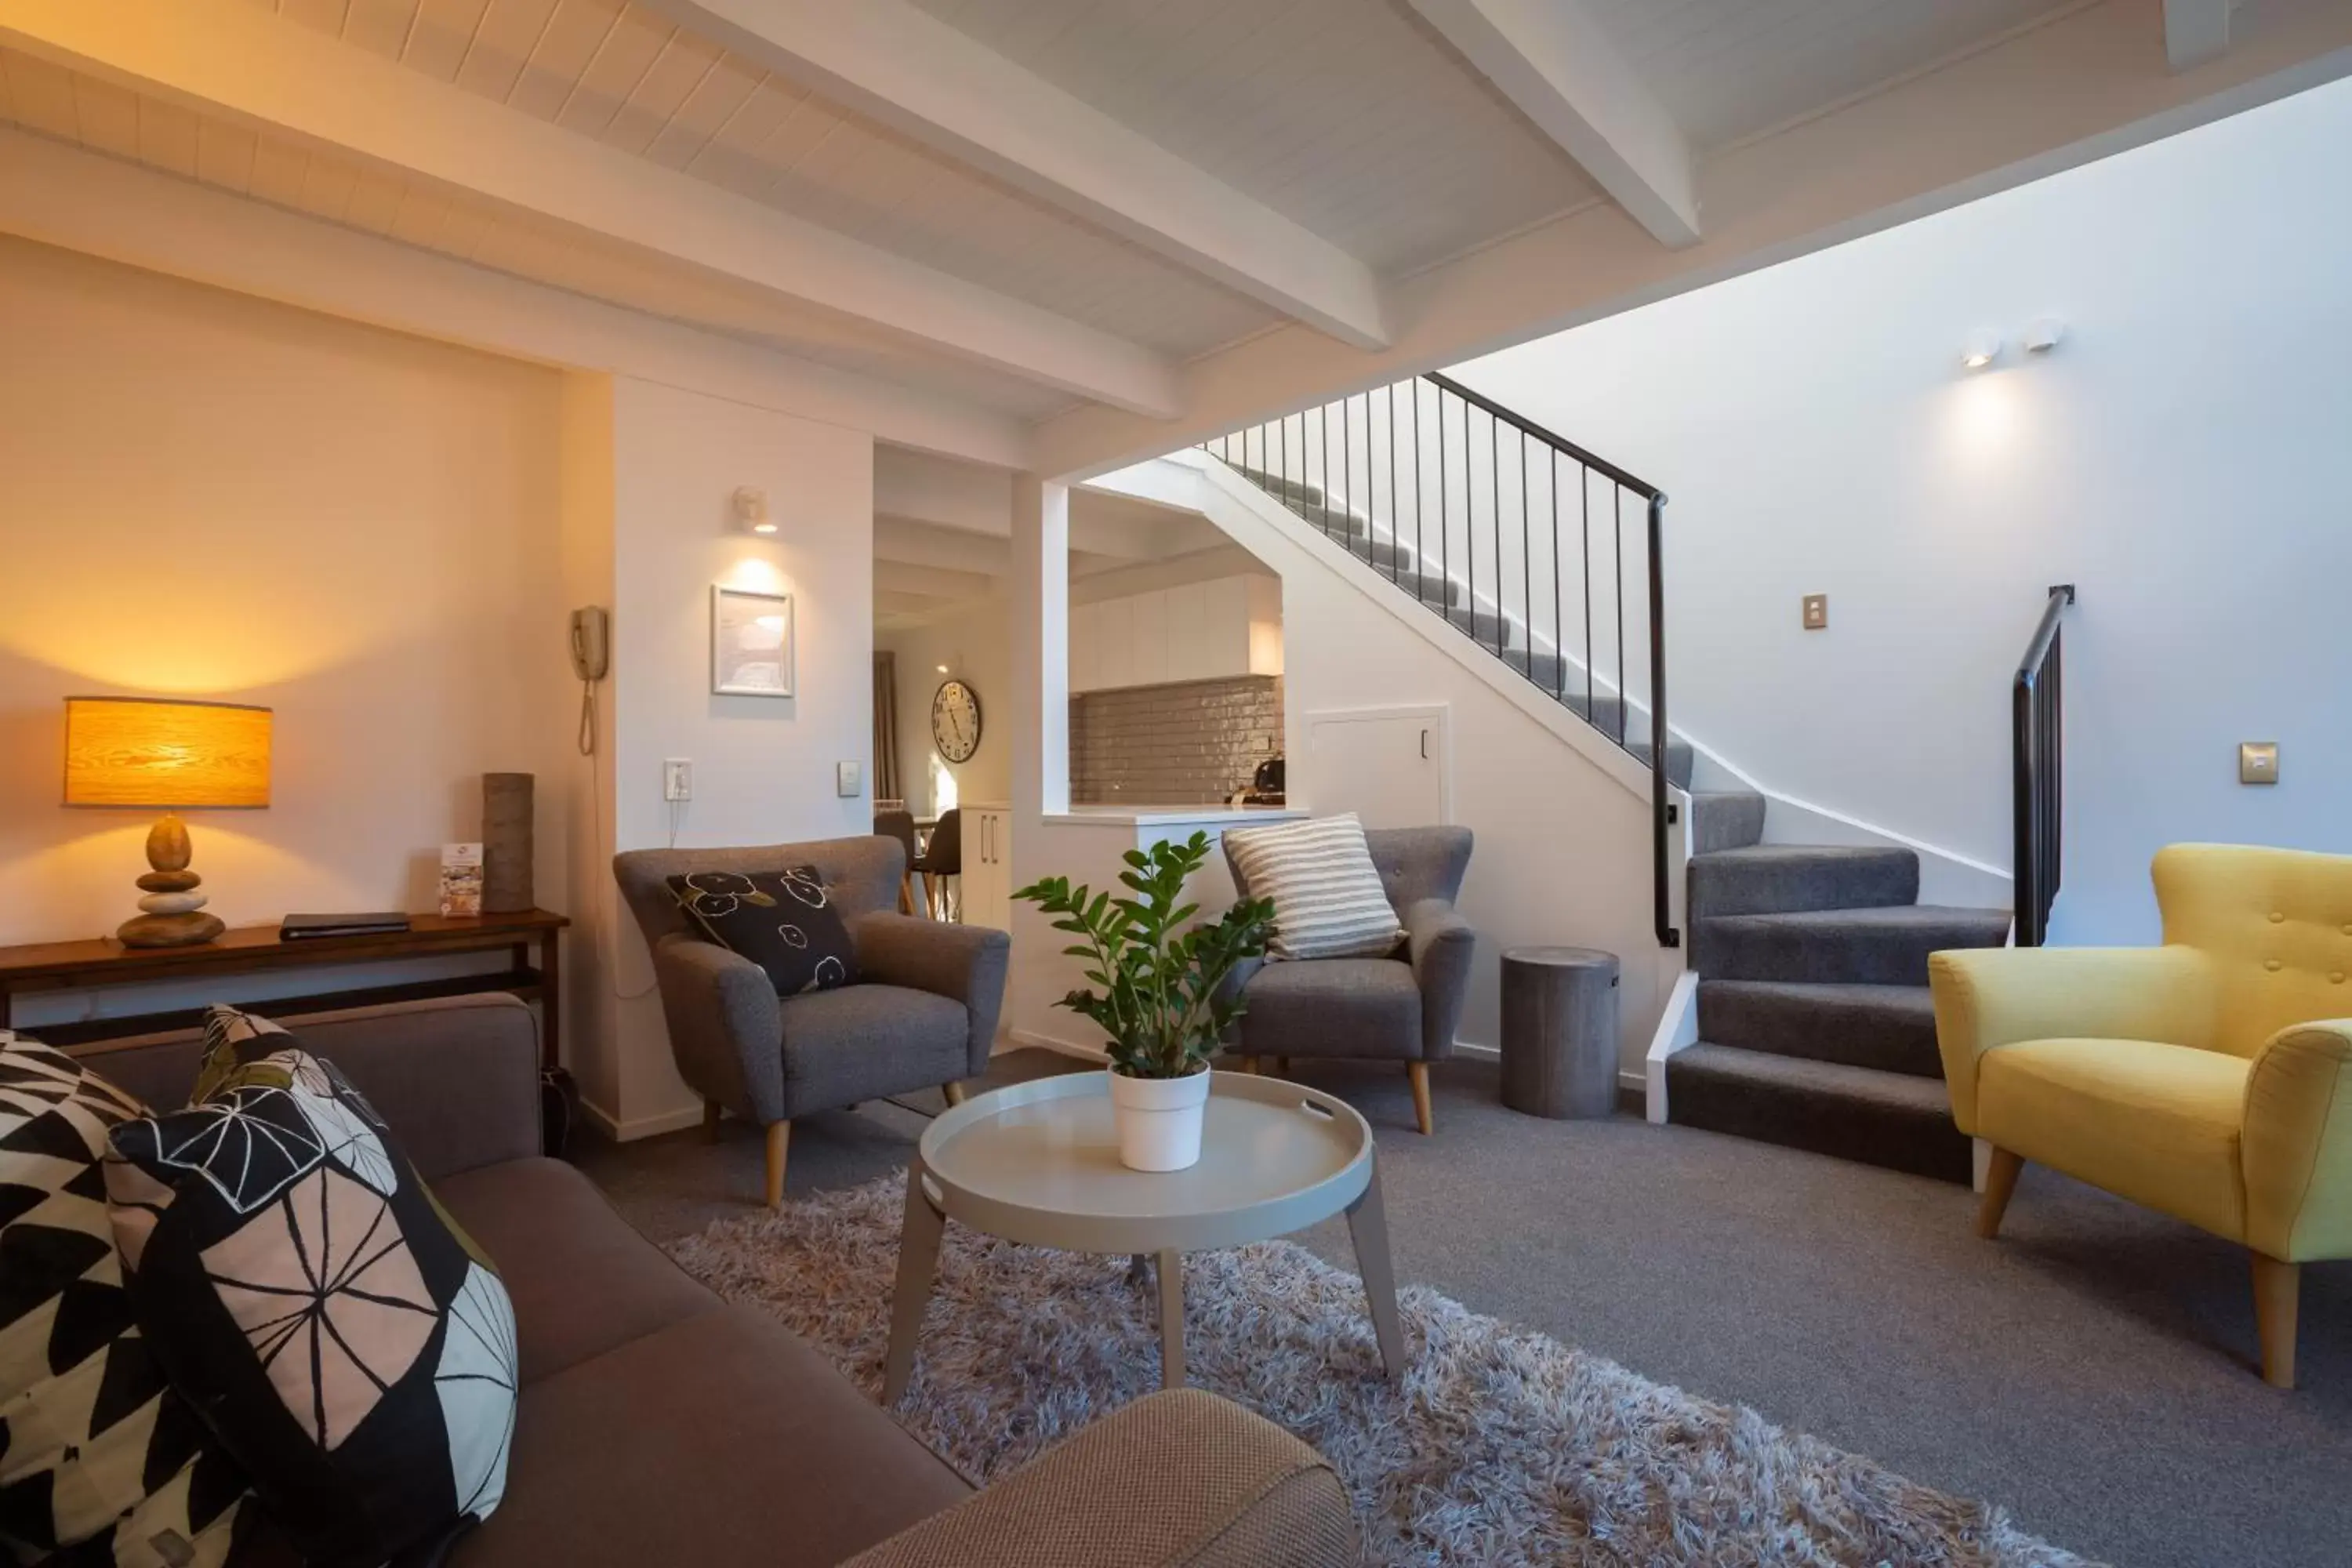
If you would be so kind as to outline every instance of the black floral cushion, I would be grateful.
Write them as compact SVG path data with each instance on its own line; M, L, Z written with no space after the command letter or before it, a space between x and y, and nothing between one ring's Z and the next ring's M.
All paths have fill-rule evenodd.
M768 974L779 994L788 996L856 984L855 952L847 928L815 868L801 865L772 873L696 872L668 877L667 884L694 927L709 941L758 963Z
M104 1174L113 1228L136 1318L174 1387L203 1413L305 1561L322 1568L369 1568L436 1544L496 1509L502 1494L518 1387L514 1312L493 1264L438 1205L372 1107L335 1069L268 1021L215 1006L197 1100L184 1111L118 1124ZM252 1047L282 1047L248 1061Z
M26 1037L0 1029L0 1558L121 1568L217 1568L228 1556L248 1488L243 1472L167 1382L133 1318L108 1215L102 1166L113 1127L146 1114L142 1106L68 1056Z

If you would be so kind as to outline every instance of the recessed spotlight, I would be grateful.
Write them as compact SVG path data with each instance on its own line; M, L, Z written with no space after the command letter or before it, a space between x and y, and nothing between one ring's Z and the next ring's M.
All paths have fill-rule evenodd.
M1964 351L1961 362L1964 367L1970 370L1982 369L1993 363L2000 354L2003 345L2000 334L1988 331L1981 331L1970 335Z
M2022 345L2029 353L2039 355L2048 353L2057 346L2064 335L2064 323L2056 318L2044 316L2031 323L2021 340Z
M935 667L939 674L945 675L950 673L950 667L946 664L940 664Z

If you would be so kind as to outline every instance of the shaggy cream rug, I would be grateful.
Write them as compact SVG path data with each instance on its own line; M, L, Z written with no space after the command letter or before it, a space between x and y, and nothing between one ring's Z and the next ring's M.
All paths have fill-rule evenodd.
M1191 1383L1234 1399L1311 1442L1329 1458L1355 1498L1370 1563L1381 1564L1907 1565L2076 1568L2084 1560L2022 1533L1996 1508L1918 1487L1869 1461L1773 1426L1750 1409L1706 1402L1415 1286L1400 1293L1412 1367L1401 1389L1383 1380L1359 1280L1290 1242L1275 1242L1187 1258L1187 1347ZM1020 1247L950 1225L910 1387L898 1414L913 1434L981 1483L1001 1475L1099 1415L1159 1386L1150 1288L1129 1283L1125 1259ZM905 1186L891 1177L712 1227L670 1248L683 1266L730 1300L761 1308L822 1349L853 1381L877 1392Z

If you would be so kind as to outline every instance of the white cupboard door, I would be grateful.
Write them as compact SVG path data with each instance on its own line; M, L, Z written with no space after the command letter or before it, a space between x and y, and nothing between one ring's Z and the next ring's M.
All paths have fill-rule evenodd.
M1166 591L1165 622L1168 654L1166 679L1171 682L1202 680L1224 673L1218 668L1217 647L1208 624L1207 605L1212 584L1195 583L1173 586Z
M1239 576L1218 579L1203 584L1202 613L1204 637L1211 657L1203 678L1224 679L1250 674L1248 609L1248 579Z
M1133 637L1133 659L1129 683L1140 686L1156 685L1169 681L1168 595L1165 590L1154 590L1119 602L1127 611Z
M1284 651L1282 615L1282 585L1278 577L1253 576L1244 580L1247 674L1278 676L1284 673Z
M1320 816L1356 812L1366 826L1386 828L1441 825L1450 820L1446 710L1439 707L1309 712L1306 715L1308 752L1303 771L1294 758L1291 766L1293 798Z
M1069 605L1068 611L1067 668L1067 690L1074 694L1097 689L1100 685L1100 605L1093 604Z
M1090 689L1120 689L1134 684L1134 643L1132 621L1127 599L1111 599L1100 601L1089 607L1096 612L1097 676Z

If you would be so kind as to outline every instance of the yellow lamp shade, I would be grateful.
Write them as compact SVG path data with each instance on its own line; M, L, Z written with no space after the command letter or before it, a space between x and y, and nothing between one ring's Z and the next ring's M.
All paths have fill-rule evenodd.
M269 805L272 712L270 709L247 705L163 699L68 697L64 804L70 806L114 806L163 808L259 808Z

